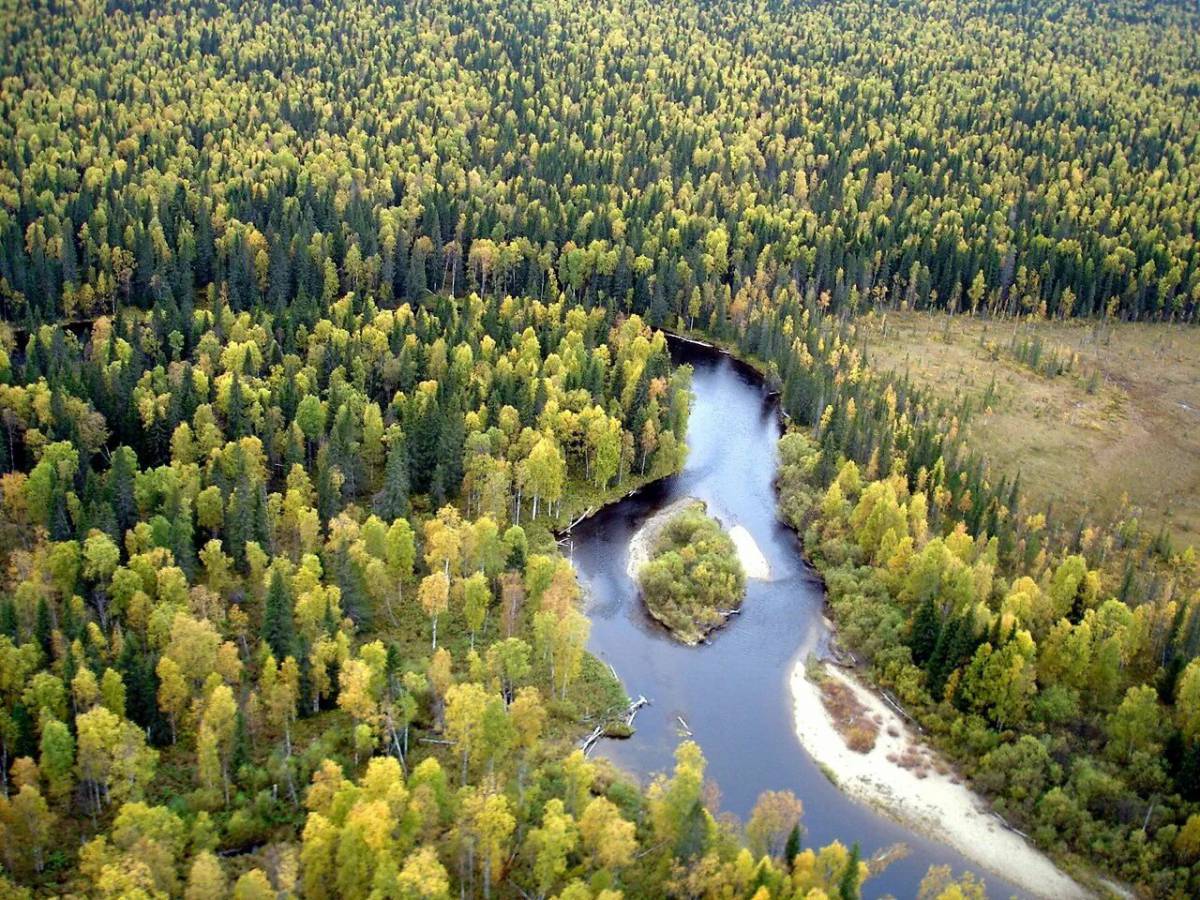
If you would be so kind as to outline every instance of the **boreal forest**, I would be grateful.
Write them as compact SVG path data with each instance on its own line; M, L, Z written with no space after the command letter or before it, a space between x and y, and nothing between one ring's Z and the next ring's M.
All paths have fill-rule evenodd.
M705 761L717 747L591 644L593 591L574 565L575 526L637 492L646 497L689 470L689 426L705 399L686 345L738 360L782 424L770 463L778 516L824 599L829 653L797 662L795 691L822 665L889 707L942 776L1082 896L1180 898L1200 896L1200 108L1200 9L1175 0L0 0L0 897L614 900L657 897L846 900L890 894L933 900L1009 895L987 877L1011 877L959 840L964 865L922 865L916 879L887 881L904 848L883 852L867 833L810 841L813 824L835 815L781 774L813 746L779 745L779 776L744 815L729 811ZM778 565L778 546L714 509L674 528L642 582L715 631L685 654L709 654L749 622ZM630 773L604 748L636 745L643 715L680 719L672 766ZM826 682L823 712L859 754L890 732ZM771 629L795 651L811 614L799 605ZM945 832L911 824L916 861ZM792 712L781 667L778 696L744 699ZM1027 875L1028 896L1064 895Z

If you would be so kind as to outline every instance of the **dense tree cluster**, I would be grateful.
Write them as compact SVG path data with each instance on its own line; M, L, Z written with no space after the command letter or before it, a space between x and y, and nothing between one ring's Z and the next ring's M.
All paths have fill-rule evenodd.
M732 611L740 605L745 588L745 574L732 540L723 530L718 522L706 514L702 505L698 504L672 516L654 537L648 560L638 569L637 578L645 604L652 616L668 628L677 639L694 645L709 632L723 624Z
M1017 483L995 482L957 438L970 407L948 407L868 368L847 313L888 304L980 312L1194 319L1200 302L1197 12L1186 3L946 2L498 2L9 2L0 28L0 554L0 860L6 879L100 896L562 896L854 897L869 868L847 848L800 849L796 798L767 794L743 831L713 816L697 748L682 746L676 772L642 794L562 745L625 699L584 650L588 631L572 569L555 554L549 530L586 508L682 464L690 372L672 367L660 326L702 331L759 362L799 430L784 447L785 511L807 530L847 634L950 748L979 757L975 778L1043 841L1103 859L1158 893L1195 891L1200 854L1200 625L1193 558L1125 523L1075 529L1023 507ZM927 896L972 896L978 888L933 872Z
M894 3L841 2L582 3L563 10L536 0L422 4L112 3L22 4L5 15L4 167L0 168L0 313L25 324L92 316L123 303L157 309L186 342L197 290L215 284L236 312L261 305L300 322L347 291L415 301L427 290L529 293L562 290L649 310L652 323L716 324L744 316L756 278L782 272L839 308L888 303L980 310L1194 317L1200 300L1196 122L1200 98L1195 6L1182 2Z
M997 807L1052 851L1078 854L1161 896L1196 893L1198 874L1195 835L1200 831L1200 746L1193 725L1200 657L1200 575L1193 547L1178 551L1164 532L1146 533L1136 520L1059 522L1050 510L1030 508L1018 480L993 479L986 460L964 446L962 425L975 411L970 400L939 402L902 376L882 375L867 365L855 322L832 314L789 283L772 288L733 338L736 348L765 372L793 426L780 447L780 506L825 577L835 618L845 641L869 660L876 677L900 696L938 740L996 800Z
M379 753L406 770L448 746L464 789L516 778L557 755L560 740L624 702L609 675L586 672L587 625L571 565L552 554L548 530L581 506L679 468L689 406L689 370L672 368L664 337L639 320L558 301L429 297L426 304L383 309L351 292L329 306L327 316L284 333L264 306L238 313L222 302L192 311L190 348L158 340L160 320L131 306L78 332L61 324L41 326L21 350L10 331L3 336L11 354L0 391L6 435L0 537L8 566L0 608L0 831L9 873L47 885L75 877L102 895L175 894L188 876L216 884L232 874L210 854L296 837L305 783L334 763L358 770ZM272 890L307 883L304 854L271 874ZM439 871L450 831L414 852L421 871ZM77 860L53 834L58 821L87 841ZM453 827L469 801L449 798L444 818Z
M1048 849L1095 860L1158 896L1188 895L1198 889L1200 816L1200 737L1196 712L1200 694L1200 582L1193 551L1164 555L1160 541L1129 523L1115 533L1087 527L1070 539L1048 528L1044 513L1021 514L1016 485L1001 494L981 481L995 514L973 519L968 487L957 500L945 479L944 459L909 476L902 453L885 472L874 453L863 468L823 437L821 447L805 432L793 431L781 441L781 506L785 516L802 531L807 549L823 574L842 639L867 659L879 681L892 689L992 798L998 810ZM1141 565L1149 580L1140 588L1131 571ZM842 460L831 471L824 457ZM815 423L824 434L833 420Z

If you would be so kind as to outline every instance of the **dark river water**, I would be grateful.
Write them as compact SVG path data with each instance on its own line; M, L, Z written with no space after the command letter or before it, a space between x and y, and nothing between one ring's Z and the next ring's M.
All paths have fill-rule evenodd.
M694 399L687 439L689 454L684 471L598 513L573 529L571 554L587 593L592 627L589 650L614 667L630 696L645 695L652 704L638 712L631 740L603 740L595 750L646 782L652 774L672 769L674 748L683 738L681 718L705 753L709 776L719 784L722 809L746 819L761 791L791 789L804 803L805 847L859 840L864 856L901 841L911 852L864 886L864 896L913 897L929 866L948 863L956 873L968 868L985 877L991 898L1026 893L979 868L956 851L912 831L836 790L804 751L795 734L789 679L795 661L821 648L828 635L822 622L823 589L803 559L797 536L776 521L773 485L780 428L777 409L753 371L714 350L672 341L676 362L694 366ZM771 581L749 581L743 610L705 646L688 647L676 642L645 611L626 571L629 540L645 518L673 500L690 496L702 499L727 528L741 524L752 534L771 567Z

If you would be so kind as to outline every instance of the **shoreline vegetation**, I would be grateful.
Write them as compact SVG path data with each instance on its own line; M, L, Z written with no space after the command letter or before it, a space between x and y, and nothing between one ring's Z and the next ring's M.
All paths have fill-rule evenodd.
M925 834L948 843L989 870L1001 874L1037 894L1046 893L1038 884L1052 884L1058 888L1045 896L1082 897L1093 896L1051 858L985 808L989 800L963 784L935 750L914 740L908 743L922 752L896 752L894 730L902 737L912 733L906 718L887 704L870 674L831 665L825 687L814 682L805 660L801 659L789 675L797 737L804 749L842 791ZM752 369L771 392L771 370L757 358L738 352L737 347L692 337L685 333L666 332L669 337L715 350ZM832 640L838 632L823 571L804 548L804 535L781 505L778 511L780 521L795 532L800 541L800 550L820 582L826 611L824 622ZM1091 873L1087 875L1114 896L1132 896L1123 886ZM937 784L936 799L922 808L919 788ZM1011 858L1027 863L1014 875ZM1007 847L1007 852L993 852L992 845ZM865 754L851 745L870 746ZM941 789L943 780L956 790ZM782 502L777 473L777 494ZM839 726L837 712L845 717Z
M743 557L760 573L765 565L762 555L744 527L736 542L721 526L720 522L707 514L707 504L690 496L677 501L650 517L634 535L630 543L627 572L638 584L641 597L647 611L679 641L690 646L705 642L708 634L721 627L739 610L745 591L746 570Z
M593 687L597 695L609 698L604 708L584 716L579 723L575 744L588 755L600 738L629 739L635 734L634 720L639 709L651 702L641 694L635 699L629 693L619 673L589 650L585 649L580 681ZM595 496L573 496L568 498L565 509L559 513L559 521L567 523L560 530L552 526L537 535L549 550L552 546L560 555L563 543L569 540L574 528L606 508L631 498L642 490L679 472L684 464L682 453L679 462L670 471L631 477L631 481ZM588 615L586 589L580 584L582 613Z
M1003 823L987 808L987 801L972 790L879 694L862 683L857 674L835 665L799 659L789 675L797 737L807 753L828 774L840 790L920 832L950 845L989 871L1002 875L1039 897L1086 898L1094 895L1057 867L1052 860ZM859 742L865 724L873 733L869 742Z

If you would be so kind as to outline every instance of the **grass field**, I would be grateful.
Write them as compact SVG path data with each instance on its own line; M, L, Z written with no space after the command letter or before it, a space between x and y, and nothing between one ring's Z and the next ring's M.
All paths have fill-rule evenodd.
M987 412L975 415L966 428L969 445L986 456L996 472L1020 474L1027 505L1053 503L1056 516L1071 520L1083 513L1098 523L1135 514L1147 528L1167 527L1177 547L1200 543L1200 329L1162 324L1023 322L892 312L884 316L871 315L858 320L870 362L877 368L904 372L942 397L967 396L981 400L994 390Z

